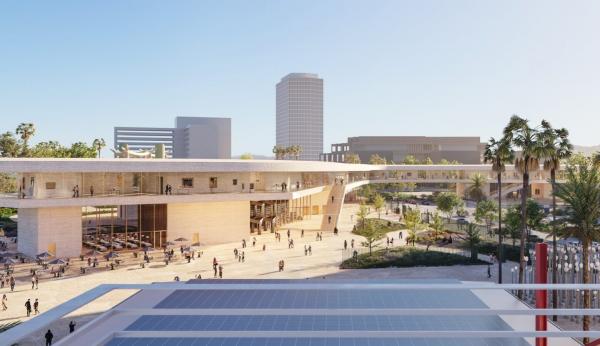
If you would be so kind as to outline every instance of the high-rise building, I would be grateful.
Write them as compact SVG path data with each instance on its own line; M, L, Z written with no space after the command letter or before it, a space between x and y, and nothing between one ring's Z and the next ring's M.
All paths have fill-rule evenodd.
M323 79L319 78L317 74L301 73L291 73L282 78L276 86L276 145L284 147L298 145L303 149L299 157L302 160L319 160L319 156L323 151Z
M231 118L201 117L175 117L175 128L133 127L114 127L114 146L117 150L122 145L127 144L130 150L149 150L154 149L156 144L164 144L167 157L180 158L231 159Z

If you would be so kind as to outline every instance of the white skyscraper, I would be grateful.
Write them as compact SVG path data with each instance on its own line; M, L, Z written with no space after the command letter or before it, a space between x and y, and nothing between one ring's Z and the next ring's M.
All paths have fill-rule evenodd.
M301 73L291 73L284 77L276 86L276 144L285 147L296 145L302 146L301 160L319 160L319 156L323 151L323 79L319 78L317 74Z

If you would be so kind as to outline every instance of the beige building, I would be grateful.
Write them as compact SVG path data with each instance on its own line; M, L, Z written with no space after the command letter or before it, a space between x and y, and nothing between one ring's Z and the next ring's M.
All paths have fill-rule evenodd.
M482 146L479 137L437 137L415 136L361 136L357 137L349 137L346 143L331 144L331 152L322 154L320 158L322 161L339 162L344 162L346 155L351 153L358 155L362 163L368 163L370 156L376 154L385 158L388 162L401 163L409 155L420 161L430 158L435 164L444 159L450 161L457 161L464 164L477 164L481 163Z

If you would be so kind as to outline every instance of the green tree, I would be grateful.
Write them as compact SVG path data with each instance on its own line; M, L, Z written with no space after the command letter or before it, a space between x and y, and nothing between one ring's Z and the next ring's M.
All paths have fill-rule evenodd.
M380 220L381 216L381 210L385 205L385 200L381 194L377 193L376 193L373 199L373 205L375 209L378 213L378 217Z
M560 170L561 161L570 158L573 152L573 147L568 138L569 134L568 130L564 128L556 129L553 128L548 121L542 121L543 137L543 147L542 154L544 158L544 169L550 172L550 180L553 191L556 190L556 171ZM558 270L556 258L551 259L552 273L552 283L558 283ZM556 224L556 197L553 193L552 200L552 215L553 221L551 227ZM553 307L555 310L558 306L558 291L553 289L552 294ZM556 236L556 232L552 230L552 239L553 253L558 253ZM557 321L557 316L554 315L552 320Z
M275 159L277 160L281 160L285 158L286 150L287 149L283 147L278 145L275 145L272 150L273 154L275 154Z
M14 174L4 173L0 173L0 193L12 193L16 192L16 177Z
M427 158L423 160L420 164L427 165L432 165L434 164L430 157L427 157Z
M363 245L369 248L369 256L372 256L372 247L377 247L380 245L377 242L387 235L386 230L378 224L373 223L369 222L362 227L357 229L353 233L361 236L365 238Z
M70 148L68 149L69 157L74 158L95 158L96 156L96 148L92 146L88 146L86 143L82 142L77 142L72 144Z
M251 153L247 152L240 155L240 159L243 160L251 160L253 159L253 155Z
M360 221L361 225L361 228L364 228L366 223L366 219L368 215L368 210L367 206L363 203L361 203L359 207L359 211L357 212L357 216Z
M527 120L516 115L513 115L504 130L504 137L510 142L512 146L521 150L520 156L515 159L515 167L518 172L522 174L521 209L521 236L519 269L518 278L520 283L524 283L524 270L526 264L524 260L525 252L525 244L527 220L527 210L526 206L530 185L530 173L539 170L539 160L542 153L543 143L543 133L539 127L530 127ZM518 290L518 297L522 298L522 290Z
M61 158L70 157L69 150L56 141L44 141L38 143L32 148L29 151L29 156L39 158Z
M600 240L600 227L597 222L600 218L600 173L598 167L595 166L591 160L588 159L578 165L568 165L566 173L566 182L557 185L554 194L563 201L568 206L567 213L567 220L571 226L566 228L565 233L569 236L573 236L579 239L582 243L583 283L586 284L590 283L589 253L592 242ZM584 298L583 305L584 309L589 309L591 305L589 290L584 290ZM583 331L589 330L590 324L590 316L584 316L583 323ZM590 340L585 337L582 343L587 344Z
M350 154L346 154L344 159L345 163L356 164L360 164L361 162L359 155L352 153L348 153Z
M22 148L21 156L25 157L29 156L29 147L28 145L29 141L36 131L34 123L22 123L18 125L16 130L16 134L20 136L22 143L21 150Z
M521 214L519 206L514 206L509 208L505 214L503 221L505 225L507 235L512 239L512 245L515 246L517 239L520 239L521 231Z
M21 152L21 147L17 140L12 132L4 132L0 137L0 157L18 157Z
M472 199L478 202L484 199L485 195L483 189L487 182L487 178L483 175L478 172L471 175L470 180L470 184L467 189L467 195Z
M101 156L101 151L105 146L106 148L106 143L104 139L102 138L97 138L93 141L92 145L96 150L98 154L97 157L100 158Z
M380 156L379 154L374 154L370 156L369 163L373 165L383 165L387 164L387 162L385 158Z
M514 152L511 147L510 142L504 138L498 141L493 138L491 138L487 144L483 155L485 163L492 163L492 171L496 173L497 179L498 201L498 252L498 283L502 283L503 244L502 217L502 175L505 171L506 165L508 163L512 163L514 159Z
M440 237L444 232L444 223L443 219L439 214L437 211L433 214L433 216L430 223L429 224L429 229L432 233L432 236L434 240L436 240L440 238Z
M490 200L484 200L477 203L475 213L474 215L477 222L485 222L487 232L490 236L492 233L491 227L495 219L496 219L497 207L496 203Z
M456 193L448 192L442 192L435 198L435 202L437 206L437 209L446 214L449 219L457 209L464 204L462 200Z
M465 233L465 246L470 250L471 254L471 261L475 262L478 258L478 247L481 242L481 238L476 224L471 223L467 225Z
M416 209L410 209L405 212L404 217L404 223L407 229L409 234L407 240L414 246L417 239L417 230L422 224L421 214L420 210Z
M414 165L418 164L418 160L413 156L411 155L407 155L403 160L403 162L402 163L406 165Z

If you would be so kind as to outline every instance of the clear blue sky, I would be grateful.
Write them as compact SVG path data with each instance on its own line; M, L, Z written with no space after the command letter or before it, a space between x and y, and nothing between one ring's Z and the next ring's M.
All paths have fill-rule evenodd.
M66 143L103 137L112 145L112 126L171 126L175 116L230 116L233 120L233 153L268 154L275 141L275 83L288 72L317 72L325 81L325 146L358 135L480 135L483 140L498 135L513 112L537 121L543 117L557 126L568 127L576 144L600 145L600 1L435 1L425 0L403 1L256 1L7 1L0 1L0 131L12 130L20 121L33 121L38 127L38 140L56 139Z

